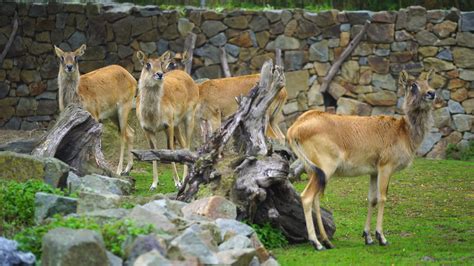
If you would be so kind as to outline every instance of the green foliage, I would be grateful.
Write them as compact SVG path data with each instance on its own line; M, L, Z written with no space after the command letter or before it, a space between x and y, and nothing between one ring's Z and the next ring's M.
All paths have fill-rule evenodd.
M446 158L449 159L467 161L474 161L474 141L471 140L467 146L468 147L459 148L457 145L451 144L448 145L446 151Z
M101 232L107 249L118 256L123 257L123 243L130 237L134 238L140 235L146 235L151 233L155 230L153 225L141 226L136 226L133 221L129 220L119 220L113 223L108 223L103 226Z
M14 239L19 242L21 250L33 252L39 259L43 250L41 250L42 239L45 234L52 229L62 227L74 229L85 229L94 230L102 234L106 248L116 255L123 256L122 245L128 237L135 237L142 234L146 235L155 231L153 225L141 226L135 225L133 221L127 220L120 220L107 223L101 226L94 221L93 219L84 217L73 217L63 218L57 214L50 223L28 228L15 235Z
M43 192L61 195L65 194L60 190L52 187L39 180L32 180L22 183L14 181L0 181L0 201L1 205L0 212L0 217L3 227L0 225L0 232L5 231L3 234L7 236L13 231L21 229L21 227L32 225L34 221L34 214L35 194L38 192Z
M266 223L262 225L248 223L255 231L257 234L260 240L264 245L265 247L269 249L286 247L288 245L288 241L281 231L273 227L272 227L270 223Z

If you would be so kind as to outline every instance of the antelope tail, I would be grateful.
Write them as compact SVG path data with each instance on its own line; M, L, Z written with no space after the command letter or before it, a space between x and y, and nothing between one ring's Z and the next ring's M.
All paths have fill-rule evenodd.
M325 189L326 183L326 175L323 170L316 165L308 159L308 158L301 147L297 139L289 139L289 142L290 146L295 153L298 158L302 161L305 166L306 171L311 171L315 173L318 179L321 194L323 194Z

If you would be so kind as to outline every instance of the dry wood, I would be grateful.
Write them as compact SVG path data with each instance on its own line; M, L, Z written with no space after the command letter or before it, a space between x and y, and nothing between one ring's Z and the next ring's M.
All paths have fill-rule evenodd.
M14 38L18 29L18 15L16 11L15 12L13 22L13 26L12 31L6 44L1 54L0 55L0 66L3 62L3 61L7 54L14 40Z
M174 162L185 163L189 164L193 163L198 159L196 154L188 150L183 149L179 150L158 149L156 150L135 150L131 152L140 160L143 161L148 161L150 162L155 160L164 163L169 163Z
M71 104L62 112L57 122L42 138L36 148L32 151L32 155L58 158L72 167L78 175L83 175L93 173L105 174L110 176L114 176L104 159L101 149L101 141L102 125L92 118L89 112L86 111L76 104Z
M275 64L278 66L283 67L282 58L281 49L277 48L275 50Z
M329 70L326 76L325 78L324 76L323 82L321 86L320 91L323 92L327 91L329 85L340 68L342 64L357 46L366 32L371 22L370 21L366 21L361 31L357 34L340 56L332 65Z
M220 48L220 57L222 69L225 77L231 77L231 73L230 72L228 63L225 48L226 47L222 46Z
M188 59L184 62L185 68L185 70L184 71L190 75L191 75L192 68L193 54L195 46L196 38L197 38L196 34L192 33L189 33L185 40L184 49L185 52L186 50L188 57Z

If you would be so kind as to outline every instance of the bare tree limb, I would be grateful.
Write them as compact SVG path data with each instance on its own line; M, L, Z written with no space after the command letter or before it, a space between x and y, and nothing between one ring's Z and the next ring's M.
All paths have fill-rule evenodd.
M14 40L14 38L18 29L18 15L16 11L15 12L13 22L13 26L12 31L6 44L0 56L0 66L3 62L3 61L7 54Z
M159 161L163 163L169 163L174 162L190 164L195 162L198 158L196 154L188 150L184 149L178 150L159 149L157 150L133 150L132 152L138 160L145 161Z
M275 50L275 63L276 65L281 67L283 68L282 56L281 49L277 48Z
M340 56L332 65L329 70L327 75L324 77L323 82L321 86L320 91L323 92L327 91L328 88L330 83L340 68L342 64L357 46L363 37L367 30L371 22L367 20L364 25L362 29L349 44L345 50L344 50Z
M231 77L231 73L230 72L226 53L225 48L226 47L222 46L220 48L220 59L223 72L225 77Z

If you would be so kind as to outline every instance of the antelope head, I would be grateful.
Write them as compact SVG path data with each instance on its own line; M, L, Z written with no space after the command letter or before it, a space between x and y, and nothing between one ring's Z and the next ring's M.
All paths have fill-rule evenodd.
M408 73L404 70L400 73L399 82L400 88L405 88L405 103L404 110L422 110L427 111L432 108L436 98L436 93L434 89L428 84L430 80L434 71L431 69L426 73L420 75L418 79L410 79Z
M79 48L72 52L65 52L58 47L54 45L55 51L55 52L60 61L60 71L65 73L68 74L73 74L77 72L78 74L78 59L84 54L86 49L86 45L84 44L79 47Z
M169 66L171 62L171 53L168 51L166 52L158 58L150 58L145 55L142 51L137 51L137 57L142 65L142 69L140 78L140 82L144 82L144 86L154 86L156 85L161 86L163 82L164 73Z

